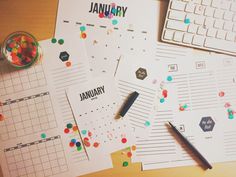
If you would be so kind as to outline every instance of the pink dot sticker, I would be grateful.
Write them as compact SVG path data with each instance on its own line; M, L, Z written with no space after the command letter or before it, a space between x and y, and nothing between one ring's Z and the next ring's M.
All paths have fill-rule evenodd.
M225 93L222 91L220 92L219 93L219 97L224 97Z

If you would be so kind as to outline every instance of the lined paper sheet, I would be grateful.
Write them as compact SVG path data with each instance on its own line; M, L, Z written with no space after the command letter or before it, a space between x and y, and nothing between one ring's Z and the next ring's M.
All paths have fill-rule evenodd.
M168 71L168 75L171 75L173 79L169 84L169 91L173 96L173 100L171 106L159 106L156 115L158 115L155 119L160 124L162 121L162 116L159 112L169 112L169 118L177 127L199 150L210 162L222 162L235 160L234 150L235 132L233 125L236 120L229 117L228 109L234 110L235 100L230 98L233 98L235 86L234 83L234 78L235 62L232 57L228 57L215 55L200 55L190 60L187 58L165 61L163 68ZM167 148L165 148L163 152L168 152L168 155L160 155L163 149L158 145L161 141L155 142L155 138L161 138L163 132L159 129L154 128L145 142L154 142L153 144L143 143L146 140L138 140L137 147L138 151L134 158L142 161L144 171L145 170L190 165L196 164L196 162L192 159L191 154L184 145L179 146L179 143L175 142L176 149L171 145ZM180 109L180 107L186 105L184 110ZM156 132L160 132L157 136ZM225 94L222 96L222 91ZM228 105L228 108L224 107ZM173 154L171 157L171 151Z

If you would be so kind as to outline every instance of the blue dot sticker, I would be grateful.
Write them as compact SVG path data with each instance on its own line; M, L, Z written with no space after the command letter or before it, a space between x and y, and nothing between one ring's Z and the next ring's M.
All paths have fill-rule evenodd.
M184 21L185 24L190 24L190 19L188 18L187 17Z
M173 80L172 76L168 76L167 79L167 81L171 82Z

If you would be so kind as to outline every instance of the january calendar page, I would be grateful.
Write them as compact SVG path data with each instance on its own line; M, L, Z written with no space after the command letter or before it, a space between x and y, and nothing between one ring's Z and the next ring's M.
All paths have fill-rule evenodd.
M156 2L152 0L145 1L126 1L118 0L114 1L108 0L90 0L86 1L78 0L60 0L59 2L56 33L56 36L62 36L74 33L79 38L85 41L90 66L90 71L95 75L102 75L106 74L110 76L115 75L116 69L122 56L128 53L133 53L137 52L148 53L153 52L150 48L150 43L156 39L156 18ZM143 13L143 8L150 10Z

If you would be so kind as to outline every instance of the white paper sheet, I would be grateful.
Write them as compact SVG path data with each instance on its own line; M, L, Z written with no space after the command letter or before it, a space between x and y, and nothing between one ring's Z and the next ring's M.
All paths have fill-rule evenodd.
M86 83L81 85L75 86L70 87L67 92L68 97L77 123L79 127L85 145L89 156L91 156L99 151L104 152L108 154L134 145L135 141L134 135L126 116L120 119L116 118L118 112L122 105L117 89L116 85L113 78L95 78L90 80Z
M122 55L132 52L138 52L149 53L149 45L150 41L154 41L156 37L156 2L151 0L145 1L124 1L120 0L116 1L98 0L93 1L91 0L87 1L77 0L60 0L59 4L57 21L56 36L59 35L63 36L69 33L76 33L79 39L81 35L80 27L84 27L87 29L83 32L87 34L86 43L86 48L88 52L89 61L94 75L99 75L103 73L107 74L110 76L114 75L118 61ZM115 16L111 19L107 18L99 18L99 14L90 12L91 4L95 5L96 2L100 6L102 10L103 4L111 5L109 4L116 3L115 9L119 11L120 6L124 9L126 9L124 13L120 16ZM113 20L117 20L119 24L113 25L112 23ZM144 13L143 9L149 9Z
M49 89L53 92L53 96L52 100L56 115L60 121L60 128L63 133L63 138L65 146L66 151L68 155L69 160L71 163L71 169L77 176L113 167L112 164L111 158L109 155L102 153L93 154L93 158L89 158L85 148L83 147L81 151L77 151L76 147L70 147L69 145L72 139L75 139L82 144L83 144L79 133L72 130L68 133L64 133L65 130L68 124L73 124L71 125L76 126L76 122L66 95L66 89L73 85L82 84L88 81L89 77L88 62L84 44L81 40L71 36L64 39L65 43L62 45L56 44L52 44L49 40L41 43L44 50L45 51L44 56L46 62L43 63L49 84ZM61 52L67 52L69 55L69 61L73 64L69 67L66 66L65 62L61 61L60 56ZM102 163L97 164L97 159L104 159ZM82 167L78 171L78 166Z

